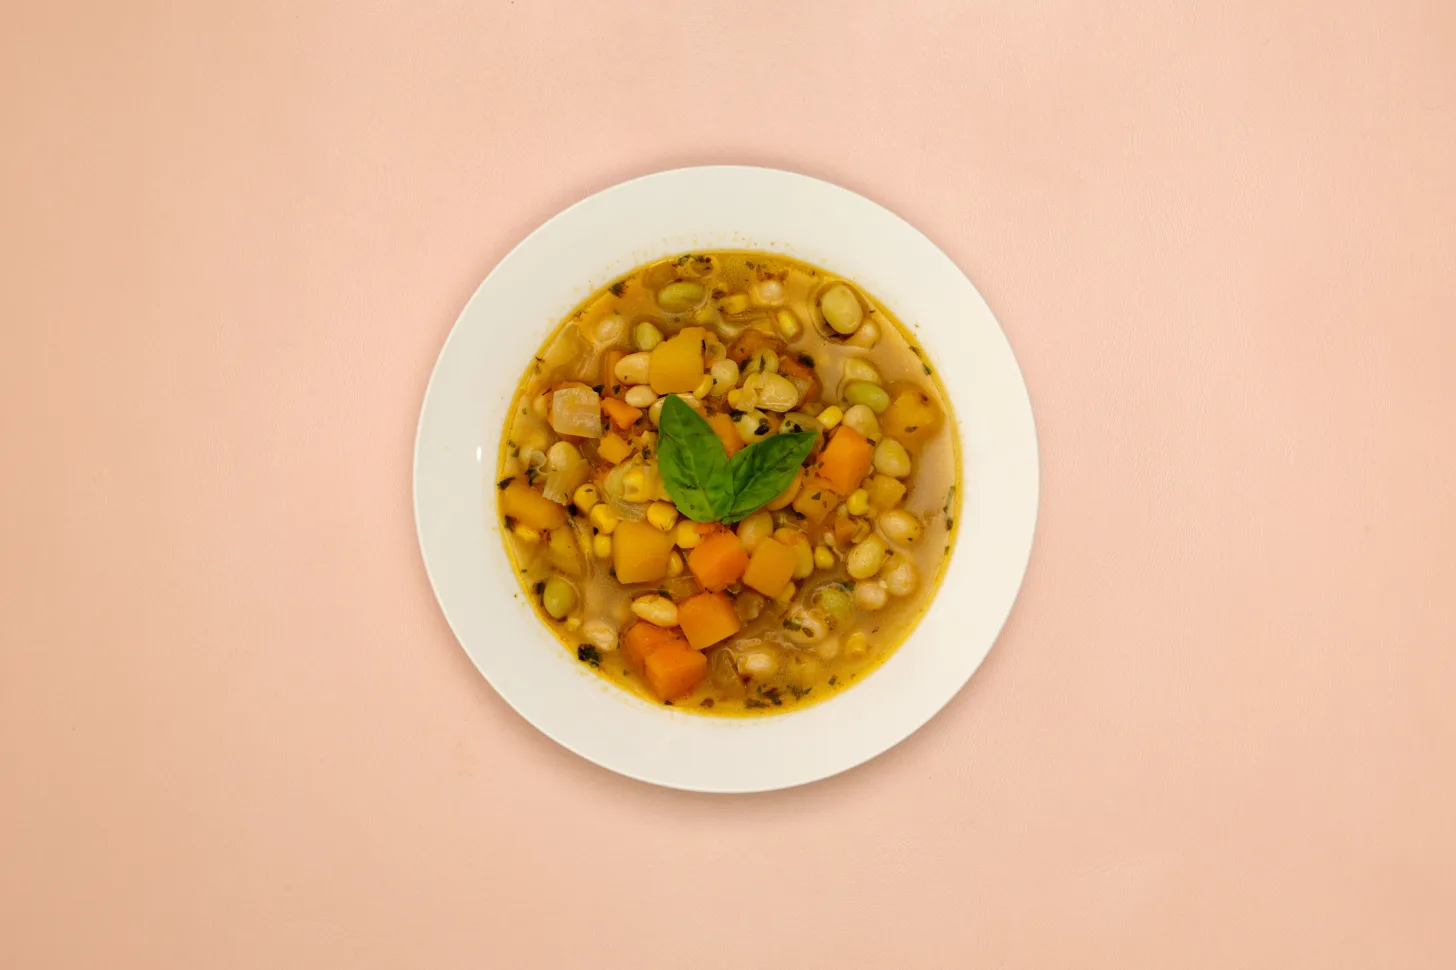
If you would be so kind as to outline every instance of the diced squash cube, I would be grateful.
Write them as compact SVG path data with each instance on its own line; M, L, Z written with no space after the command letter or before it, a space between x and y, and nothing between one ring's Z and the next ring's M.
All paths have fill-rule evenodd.
M594 389L584 386L567 386L555 390L552 396L550 422L553 429L559 434L590 438L598 438L602 436L600 397Z
M708 665L707 658L702 652L683 646L665 646L650 653L645 660L645 678L649 687L658 698L665 701L673 701L688 695L706 676Z
M882 429L886 435L891 436L906 444L919 444L928 440L939 428L942 418L940 409L923 390L913 385L904 385L895 390L890 406L879 418Z
M741 577L749 562L749 557L737 535L733 532L721 531L708 535L689 553L687 566L702 588L709 590L720 590L734 583Z
M769 597L776 597L785 589L792 578L797 562L795 551L771 537L762 540L755 549L743 576L743 584Z
M708 423L721 440L726 454L730 458L745 446L742 436L732 418L727 413L715 413L707 419Z
M867 488L870 507L876 514L896 508L903 499L906 492L906 486L898 480L886 475L876 474L870 479Z
M669 557L674 545L673 533L665 533L643 520L625 520L616 529L612 538L613 563L617 581L624 584L656 581L666 577Z
M628 442L614 432L608 432L597 445L597 452L600 457L613 464L617 464L624 460L632 454L632 448Z
M581 577L584 572L584 559L582 551L575 534L570 526L564 525L549 532L547 547L549 560L556 569L565 574L574 577Z
M627 404L615 398L608 397L601 400L601 407L611 421L613 425L620 429L630 428L643 414L642 410Z
M691 394L702 380L705 372L704 359L706 331L700 327L687 327L674 336L661 342L651 351L649 367L649 382L653 390L660 395L672 393Z
M871 468L874 447L865 437L853 428L842 425L836 429L820 456L814 472L836 492L846 495L854 491Z
M629 667L640 675L643 671L646 658L658 649L675 646L684 649L688 649L688 644L679 630L661 628L644 621L638 621L626 629L621 638L622 653Z
M740 631L741 624L735 610L733 601L725 594L717 592L704 592L677 603L680 628L694 649L703 650Z
M839 503L841 497L822 480L811 476L804 482L792 504L793 509L813 523L820 523Z
M500 513L540 532L561 527L566 521L566 508L548 500L537 490L518 477L512 480L500 493Z

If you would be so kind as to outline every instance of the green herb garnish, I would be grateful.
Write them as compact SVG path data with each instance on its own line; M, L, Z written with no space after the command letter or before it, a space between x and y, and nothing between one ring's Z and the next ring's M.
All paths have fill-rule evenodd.
M818 437L811 432L777 434L739 450L730 460L713 428L678 396L667 397L661 415L658 448L659 469L666 490L682 514L697 522L736 522L748 516L784 492Z

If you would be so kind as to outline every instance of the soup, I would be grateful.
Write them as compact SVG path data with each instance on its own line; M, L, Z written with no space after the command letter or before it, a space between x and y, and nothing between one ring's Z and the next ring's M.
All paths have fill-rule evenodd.
M775 254L725 251L687 254L642 266L588 298L546 341L527 368L508 414L495 493L507 546L524 592L549 628L578 660L620 686L655 702L712 715L762 714L792 709L840 692L880 664L904 640L928 606L946 566L957 509L959 454L948 403L925 353L882 305L854 284L807 264Z

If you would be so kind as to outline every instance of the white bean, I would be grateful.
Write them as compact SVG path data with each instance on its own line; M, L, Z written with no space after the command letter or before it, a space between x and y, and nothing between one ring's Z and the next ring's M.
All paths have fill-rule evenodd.
M886 512L879 517L878 523L881 530L892 542L912 544L919 540L923 533L923 527L918 518L909 512L899 509Z
M628 389L623 396L624 401L633 407L645 409L651 406L659 397L650 385L635 385Z
M855 603L860 609L871 612L881 609L886 605L888 598L886 589L881 583L873 581L862 581L856 583L854 593Z
M582 630L583 636L601 651L612 651L617 649L618 643L618 632L613 626L601 621L593 621L586 624Z
M740 522L737 531L738 538L746 551L752 553L763 540L772 534L774 527L771 514L761 510L747 517Z
M659 595L648 595L633 600L631 606L633 613L647 622L660 627L673 627L679 625L678 608L672 600Z
M649 378L650 360L650 354L646 352L640 352L623 356L614 367L614 374L617 379L627 384L635 385L646 384Z
M882 435L878 419L873 410L864 405L854 405L844 412L842 424L855 430L868 439L876 440Z
M867 381L876 385L883 385L883 378L877 367L867 359L859 357L850 357L845 360L843 375L844 382L861 381Z
M873 457L874 468L879 472L895 478L903 478L909 476L912 469L910 457L904 446L892 438L885 438L876 447Z
M878 535L872 535L852 547L846 558L846 568L850 577L857 580L870 578L880 570L888 553L888 547Z
M713 393L720 395L724 394L738 384L740 373L738 364L730 359L725 358L712 364L709 372L714 382Z
M914 563L909 557L902 554L897 554L891 557L882 575L887 590L891 595L899 597L907 596L914 592L919 582L918 571Z

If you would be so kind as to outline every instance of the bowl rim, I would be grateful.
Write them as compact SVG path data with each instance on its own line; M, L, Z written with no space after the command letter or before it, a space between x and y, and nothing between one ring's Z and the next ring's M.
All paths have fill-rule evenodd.
M491 269L462 309L441 347L423 397L413 456L413 505L421 556L433 590L454 635L476 667L508 705L549 738L601 767L648 783L702 792L760 792L821 780L863 763L894 747L940 712L976 671L1009 618L1032 552L1039 502L1039 454L1029 392L1006 336L969 278L924 234L880 204L827 181L779 169L717 165L664 170L617 183L571 204L528 234ZM707 718L649 704L576 664L520 597L519 584L506 568L514 611L501 604L479 613L492 586L470 587L492 571L482 558L507 560L489 490L514 379L504 389L505 404L471 415L461 411L503 392L470 386L468 364L499 371L507 354L479 354L482 337L530 342L530 352L586 295L635 266L668 253L710 248L772 250L820 265L861 285L895 313L936 365L958 422L962 511L949 566L924 616L891 657L860 683L809 708L749 719ZM474 553L449 518L467 509L473 491L487 542ZM531 296L530 284L556 260L592 271L566 277L557 294ZM905 687L909 706L876 728L870 695ZM541 324L502 328L485 304L494 294L510 309L531 308ZM520 642L498 650L505 617L526 615L535 632L514 628ZM697 751L722 762L722 771L678 768ZM563 677L543 662L542 640L548 643ZM453 451L475 440L474 464ZM842 244L851 259L815 256ZM655 732L667 723L675 725L664 742ZM897 280L890 290L875 283L881 275ZM880 682L909 653L897 677ZM965 641L951 628L966 619ZM904 707L897 692L880 699ZM956 596L962 582L978 595ZM991 571L979 559L989 553L996 562ZM794 237L797 225L812 239ZM946 311L923 318L931 306Z

